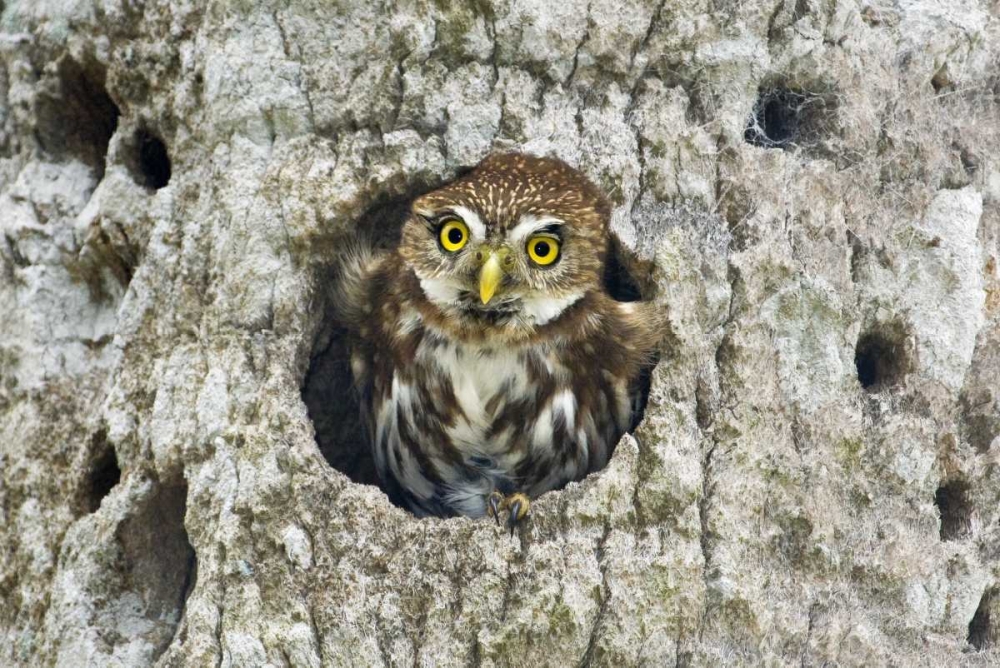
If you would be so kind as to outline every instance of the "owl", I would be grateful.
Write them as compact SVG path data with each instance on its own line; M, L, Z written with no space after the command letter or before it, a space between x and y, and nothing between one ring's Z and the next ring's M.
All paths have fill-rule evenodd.
M339 318L347 328L351 368L378 474L391 499L420 516L489 516L513 529L528 513L531 499L602 468L634 416L637 376L657 346L660 321L648 303L614 301L603 284L608 247L609 204L597 187L582 174L558 159L514 153L491 155L467 175L412 202L397 249L379 253L367 248L354 249L341 265L333 298Z

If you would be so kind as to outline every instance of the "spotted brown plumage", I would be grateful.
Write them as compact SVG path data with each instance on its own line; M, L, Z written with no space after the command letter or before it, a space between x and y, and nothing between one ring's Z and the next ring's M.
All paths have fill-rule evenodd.
M612 448L633 419L637 375L657 343L660 319L646 303L617 303L601 283L608 251L609 206L601 193L585 176L557 159L516 154L490 156L471 173L414 201L397 250L378 254L366 249L354 250L342 265L335 295L339 316L349 331L352 369L380 478L392 498L419 515L508 515L512 523L524 515L529 500L605 466Z

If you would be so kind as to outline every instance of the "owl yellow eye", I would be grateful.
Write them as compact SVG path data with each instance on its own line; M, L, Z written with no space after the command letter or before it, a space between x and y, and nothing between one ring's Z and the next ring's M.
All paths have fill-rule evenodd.
M532 261L541 266L551 265L558 258L560 249L558 240L550 236L534 236L529 239L527 245L527 251Z
M447 252L456 252L460 250L468 243L469 233L468 227L462 221L455 219L451 219L444 223L440 230L439 239L442 246Z

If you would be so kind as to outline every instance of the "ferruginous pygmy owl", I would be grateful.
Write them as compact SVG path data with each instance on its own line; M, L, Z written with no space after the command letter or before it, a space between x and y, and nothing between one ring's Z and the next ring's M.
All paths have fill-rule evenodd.
M607 292L602 281L609 244L609 206L602 193L584 175L559 160L518 154L488 156L473 172L414 201L396 251L379 254L362 248L351 253L342 265L335 296L338 315L348 329L351 365L380 479L392 499L419 515L503 516L511 530L528 512L529 500L605 466L612 448L634 418L637 375L658 341L659 318L646 303L618 303Z

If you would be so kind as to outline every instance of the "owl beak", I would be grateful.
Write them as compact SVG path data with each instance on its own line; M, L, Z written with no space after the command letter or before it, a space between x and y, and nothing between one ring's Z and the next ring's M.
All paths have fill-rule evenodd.
M480 271L480 294L481 300L484 305L490 302L503 278L504 273L503 268L503 262L509 253L509 249L501 248L492 252L487 249L480 250L486 257L485 261Z
M487 259L482 269L479 270L479 298L482 299L484 304L489 304L497 290L497 287L503 279L503 269L500 265L500 259L494 254Z

